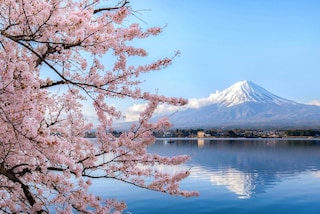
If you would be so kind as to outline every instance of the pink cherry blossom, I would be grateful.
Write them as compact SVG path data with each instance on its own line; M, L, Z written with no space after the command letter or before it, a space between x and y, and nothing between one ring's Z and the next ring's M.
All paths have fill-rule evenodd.
M179 182L190 174L188 170L175 171L170 173L158 169L180 165L190 158L186 156L166 157L148 153L146 148L155 142L153 131L166 129L171 126L167 117L154 122L149 121L159 104L165 103L178 106L186 104L186 100L181 98L171 98L140 90L140 74L162 69L170 65L174 57L161 59L145 65L132 65L127 62L130 57L147 57L147 50L130 46L129 41L158 35L163 29L154 27L144 30L137 23L123 24L133 12L127 0L123 0L113 7L104 8L99 0L2 0L0 10L0 178L0 213L48 213L53 207L57 213L71 213L75 211L86 213L119 213L127 207L124 202L93 195L87 191L96 178L113 179L121 181L143 188L187 197L198 195L193 191L184 191L180 189ZM123 113L115 107L108 104L105 98L143 100L148 104L137 122L132 125L131 129L117 137L112 135L113 121L121 117ZM99 122L96 126L96 143L84 138L86 132L93 128L93 124L87 123L82 109L84 101L92 104ZM103 57L106 53L115 57L110 62L106 62Z

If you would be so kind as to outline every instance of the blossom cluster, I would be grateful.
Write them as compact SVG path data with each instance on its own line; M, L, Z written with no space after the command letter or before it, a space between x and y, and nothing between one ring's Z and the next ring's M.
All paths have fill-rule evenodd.
M186 100L179 98L171 98L142 91L139 87L139 74L166 68L171 62L173 58L164 58L146 65L127 65L127 59L133 56L144 57L148 54L146 50L128 45L128 41L159 35L161 28L154 27L143 30L136 23L127 27L122 24L132 13L127 1L122 1L114 7L101 7L100 0L3 0L0 4L0 158L0 212L9 213L47 213L53 208L58 213L71 213L75 211L86 213L117 213L125 209L125 202L101 198L87 191L95 178L115 179L144 188L164 192L175 195L192 196L198 193L179 190L179 181L189 175L188 171L177 172L173 174L158 171L156 167L161 165L172 166L179 165L188 160L188 156L179 156L170 158L148 153L146 148L154 142L153 131L169 128L170 124L166 117L154 123L150 122L153 113L159 104L184 105ZM112 135L113 120L122 116L122 112L107 103L106 98L127 98L145 100L148 104L138 120L129 130L118 137ZM83 137L85 133L94 126L86 122L82 110L82 102L91 102L99 121L97 128L97 141L93 142ZM107 68L102 56L110 52L114 58L111 68Z

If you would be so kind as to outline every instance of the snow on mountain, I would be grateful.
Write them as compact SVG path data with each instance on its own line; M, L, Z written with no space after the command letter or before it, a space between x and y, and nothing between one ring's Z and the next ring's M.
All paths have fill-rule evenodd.
M173 112L167 114L174 128L183 128L226 127L258 128L259 127L309 127L313 128L320 127L320 106L302 104L297 102L280 97L272 93L250 81L241 81L234 84L225 90L211 94L208 98L194 99L182 110L175 110L174 114ZM156 120L164 114L152 118Z
M272 127L276 126L297 127L311 127L320 126L320 107L318 106L301 104L294 101L282 98L249 81L242 81L236 83L224 90L210 95L210 102L207 102L206 105L201 105L197 108L190 108L177 112L169 117L174 127L178 128L187 127L241 127L260 127L265 126Z
M246 81L241 81L234 84L221 92L214 94L214 98L215 102L216 103L220 104L222 106L229 107L243 103L248 102L264 103L285 104L296 104L296 102L282 98L276 95L275 95L250 81L244 80Z

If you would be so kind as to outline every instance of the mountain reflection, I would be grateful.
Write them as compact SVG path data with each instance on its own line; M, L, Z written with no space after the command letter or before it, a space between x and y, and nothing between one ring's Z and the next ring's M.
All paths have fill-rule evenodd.
M254 193L255 195L255 190L256 186L255 181L258 176L258 173L244 173L238 170L232 168L219 171L209 170L204 168L198 167L194 167L192 170L192 176L196 178L203 179L209 179L210 181L213 185L222 186L226 186L226 187L229 191L233 192L238 195L239 198L244 199L250 198ZM199 177L199 175L202 175L203 177Z
M289 179L295 178L302 174L307 174L320 179L320 141L302 140L245 140L241 139L231 140L177 140L164 149L167 155L169 150L172 155L177 154L189 154L193 159L187 164L192 166L191 178L198 180L206 180L217 186L224 186L230 191L236 194L240 198L249 198L255 195L263 193L272 186ZM156 145L155 150L160 153L163 151Z

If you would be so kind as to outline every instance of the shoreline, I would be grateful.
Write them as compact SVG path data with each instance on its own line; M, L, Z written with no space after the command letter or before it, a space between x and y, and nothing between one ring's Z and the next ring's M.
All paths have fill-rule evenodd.
M280 137L274 137L265 138L259 137L255 138L251 137L250 138L242 137L230 137L226 138L212 137L205 137L203 138L199 137L157 137L156 140L173 140L171 139L178 140L280 140L311 140L309 141L315 140L313 141L319 140L320 142L320 137Z

